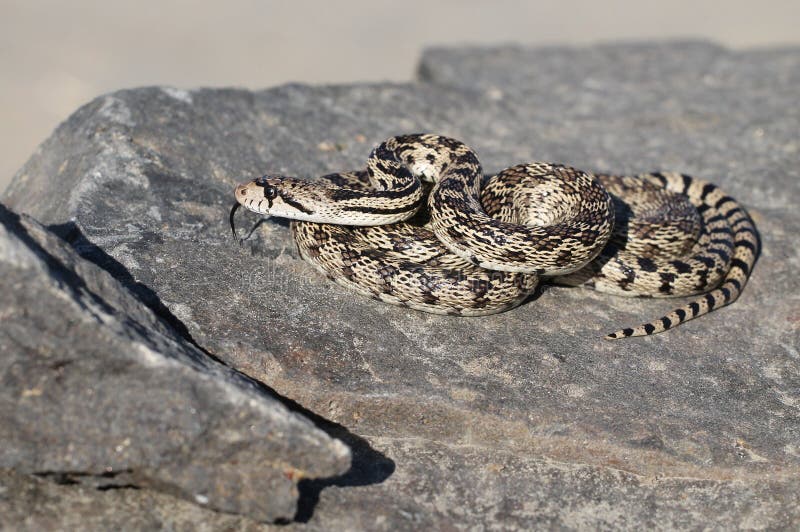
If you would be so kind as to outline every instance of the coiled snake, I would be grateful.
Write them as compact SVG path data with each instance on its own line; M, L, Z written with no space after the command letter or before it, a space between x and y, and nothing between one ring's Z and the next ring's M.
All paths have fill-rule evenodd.
M595 175L562 165L538 162L510 167L485 182L475 151L455 139L425 134L392 137L374 149L364 171L329 175L316 182L281 176L264 176L236 187L230 218L232 230L235 211L241 206L257 213L289 218L300 255L330 279L357 292L391 303L433 313L474 316L498 313L518 305L535 290L540 277L550 277L559 284L582 285L617 295L655 297L704 295L657 320L607 335L608 339L656 334L734 301L743 289L760 249L754 225L742 207L713 184L676 173L656 173L631 176Z

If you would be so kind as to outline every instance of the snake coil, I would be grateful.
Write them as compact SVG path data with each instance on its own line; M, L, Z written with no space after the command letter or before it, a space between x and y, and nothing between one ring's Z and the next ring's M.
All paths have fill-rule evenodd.
M292 230L301 257L332 280L359 293L390 303L433 313L474 316L498 313L517 306L533 292L542 276L560 284L588 286L600 291L625 296L666 297L704 294L660 319L606 335L608 339L655 334L733 302L740 295L760 250L755 227L743 208L715 185L678 173L655 173L632 176L596 175L559 164L532 162L505 169L486 181L475 152L460 141L435 134L395 136L378 145L369 157L366 171L330 174L315 182L284 176L264 176L236 187L236 203L230 213L231 228L236 208L243 206L256 213L293 219Z

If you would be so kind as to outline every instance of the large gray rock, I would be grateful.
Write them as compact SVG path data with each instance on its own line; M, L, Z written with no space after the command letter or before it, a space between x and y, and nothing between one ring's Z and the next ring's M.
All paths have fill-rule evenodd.
M349 465L349 449L285 406L260 385L215 361L182 338L101 268L82 259L62 240L28 218L19 216L0 205L0 398L0 467L50 478L62 483L85 483L106 489L120 486L154 488L215 509L247 515L256 520L289 520L296 514L297 482L304 477L332 477L345 472Z
M48 139L15 178L4 198L11 206L49 223L87 258L107 268L205 350L325 418L346 427L372 445L355 449L353 470L336 480L300 482L304 497L296 518L318 528L413 528L444 525L692 528L715 522L718 526L787 527L800 521L797 494L800 483L800 359L796 233L800 230L797 143L800 51L734 52L700 43L568 49L435 50L422 58L422 83L314 87L291 85L263 91L140 89L104 95L80 109ZM636 172L664 169L685 171L720 184L749 208L763 239L764 252L739 302L659 336L615 342L601 340L602 333L659 316L676 302L617 298L581 289L553 288L506 314L473 319L427 315L354 296L325 280L299 259L284 222L268 220L240 247L231 240L226 218L234 184L268 171L308 176L361 167L372 145L395 133L428 131L455 136L475 147L488 171L533 159L555 160L590 170Z

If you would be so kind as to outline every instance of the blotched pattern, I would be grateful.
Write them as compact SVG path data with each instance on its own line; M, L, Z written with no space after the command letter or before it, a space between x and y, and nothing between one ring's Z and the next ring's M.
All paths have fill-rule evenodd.
M736 300L758 255L759 242L753 223L739 204L712 184L677 173L657 173L634 176L597 175L558 164L539 162L518 165L501 171L483 186L483 171L474 151L455 139L433 135L409 135L390 138L371 152L366 171L327 175L318 183L270 175L236 187L237 202L256 212L294 219L293 233L301 256L333 281L370 297L428 312L472 316L501 312L520 304L534 290L541 276L554 277L559 284L584 284L604 292L629 296L664 297L707 293L700 298L655 321L609 334L608 339L656 334ZM420 211L425 197L423 181L433 182L426 211Z

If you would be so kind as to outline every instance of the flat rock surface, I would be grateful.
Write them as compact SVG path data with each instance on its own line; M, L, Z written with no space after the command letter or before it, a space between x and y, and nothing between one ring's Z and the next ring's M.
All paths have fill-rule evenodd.
M298 483L303 478L334 477L348 470L350 456L347 447L289 409L257 383L223 366L181 337L104 270L78 256L67 243L27 217L20 217L0 205L0 314L3 319L0 346L0 467L51 479L62 484L87 484L100 490L146 488L175 495L218 510L246 515L260 521L289 520L297 513ZM0 511L0 529L6 520L6 512Z
M798 156L800 51L733 52L705 43L607 45L590 49L461 49L429 51L420 62L421 83L316 87L289 85L263 91L151 88L122 91L93 100L60 126L16 176L3 199L13 208L38 218L68 240L83 256L107 269L204 350L369 443L355 450L351 472L332 481L307 481L298 520L318 528L412 528L433 525L693 528L712 521L719 526L785 527L800 520L797 495L800 475L800 259L795 242L800 230ZM227 223L234 184L267 172L309 176L362 167L372 145L394 134L420 131L452 135L475 147L487 172L535 159L561 162L589 170L619 172L679 170L717 183L749 209L762 237L763 252L745 292L737 303L655 337L608 343L602 334L660 316L678 302L617 298L580 288L552 288L504 315L475 318L433 316L360 298L327 281L299 259L284 221L262 222L241 247L232 240ZM244 215L237 219L243 234L257 219Z

